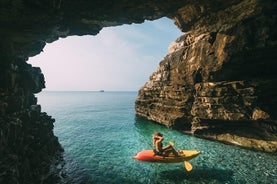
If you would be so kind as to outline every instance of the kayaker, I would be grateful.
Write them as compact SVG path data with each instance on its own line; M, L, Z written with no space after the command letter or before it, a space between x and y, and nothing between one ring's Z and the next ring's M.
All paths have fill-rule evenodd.
M179 156L178 152L174 149L172 145L168 145L164 147L163 146L163 142L162 144L163 138L163 134L159 133L161 132L157 132L152 135L153 144L155 148L154 151L156 155L164 156L168 156L171 152L175 155L173 156Z

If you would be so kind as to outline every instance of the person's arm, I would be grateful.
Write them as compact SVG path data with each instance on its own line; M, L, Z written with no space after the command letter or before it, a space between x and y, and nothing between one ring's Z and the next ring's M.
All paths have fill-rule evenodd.
M153 146L157 146L155 145L157 136L155 134L154 136L153 134L152 139Z
M161 142L163 141L163 137L159 136L157 136L158 141Z
M163 137L157 136L156 138L155 147L157 151L162 151L163 150L162 145Z

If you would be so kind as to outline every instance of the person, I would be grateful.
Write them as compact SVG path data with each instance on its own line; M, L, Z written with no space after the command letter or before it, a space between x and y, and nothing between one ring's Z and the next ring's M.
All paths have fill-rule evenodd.
M157 155L163 156L167 156L171 153L175 154L173 155L175 156L179 156L178 152L176 151L172 145L168 145L164 147L163 146L163 142L162 144L163 138L163 134L159 133L161 132L157 132L152 135L153 144L155 148L154 151L156 156Z

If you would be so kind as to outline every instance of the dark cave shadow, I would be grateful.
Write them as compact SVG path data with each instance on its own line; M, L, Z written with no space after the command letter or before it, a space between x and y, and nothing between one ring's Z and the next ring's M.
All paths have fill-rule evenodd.
M210 168L204 167L206 168L196 168L189 172L188 172L184 169L176 169L167 171L163 171L159 173L159 175L162 179L171 181L176 183L179 182L188 181L195 182L199 181L203 182L204 181L208 183L209 181L213 181L215 180L221 183L225 183L233 180L233 176L234 172L231 170L218 169L214 168Z

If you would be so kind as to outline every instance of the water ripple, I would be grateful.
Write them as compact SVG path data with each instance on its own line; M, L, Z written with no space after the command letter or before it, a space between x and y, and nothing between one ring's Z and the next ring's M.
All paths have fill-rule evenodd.
M65 150L64 155L66 162L65 168L70 182L78 184L103 183L126 183L130 184L134 183L149 184L170 184L195 183L234 184L277 183L276 163L277 159L276 154L270 154L252 151L212 141L205 140L183 134L152 122L141 119L135 117L134 110L134 103L137 93L121 93L71 92L49 93L45 92L38 95L38 99L44 110L56 119L54 131ZM171 164L167 164L140 162L131 157L141 150L146 149L152 149L151 136L156 131L162 132L165 136L165 142L174 141L176 149L194 149L201 150L201 154L192 160L193 169L190 173L185 170L182 163Z

